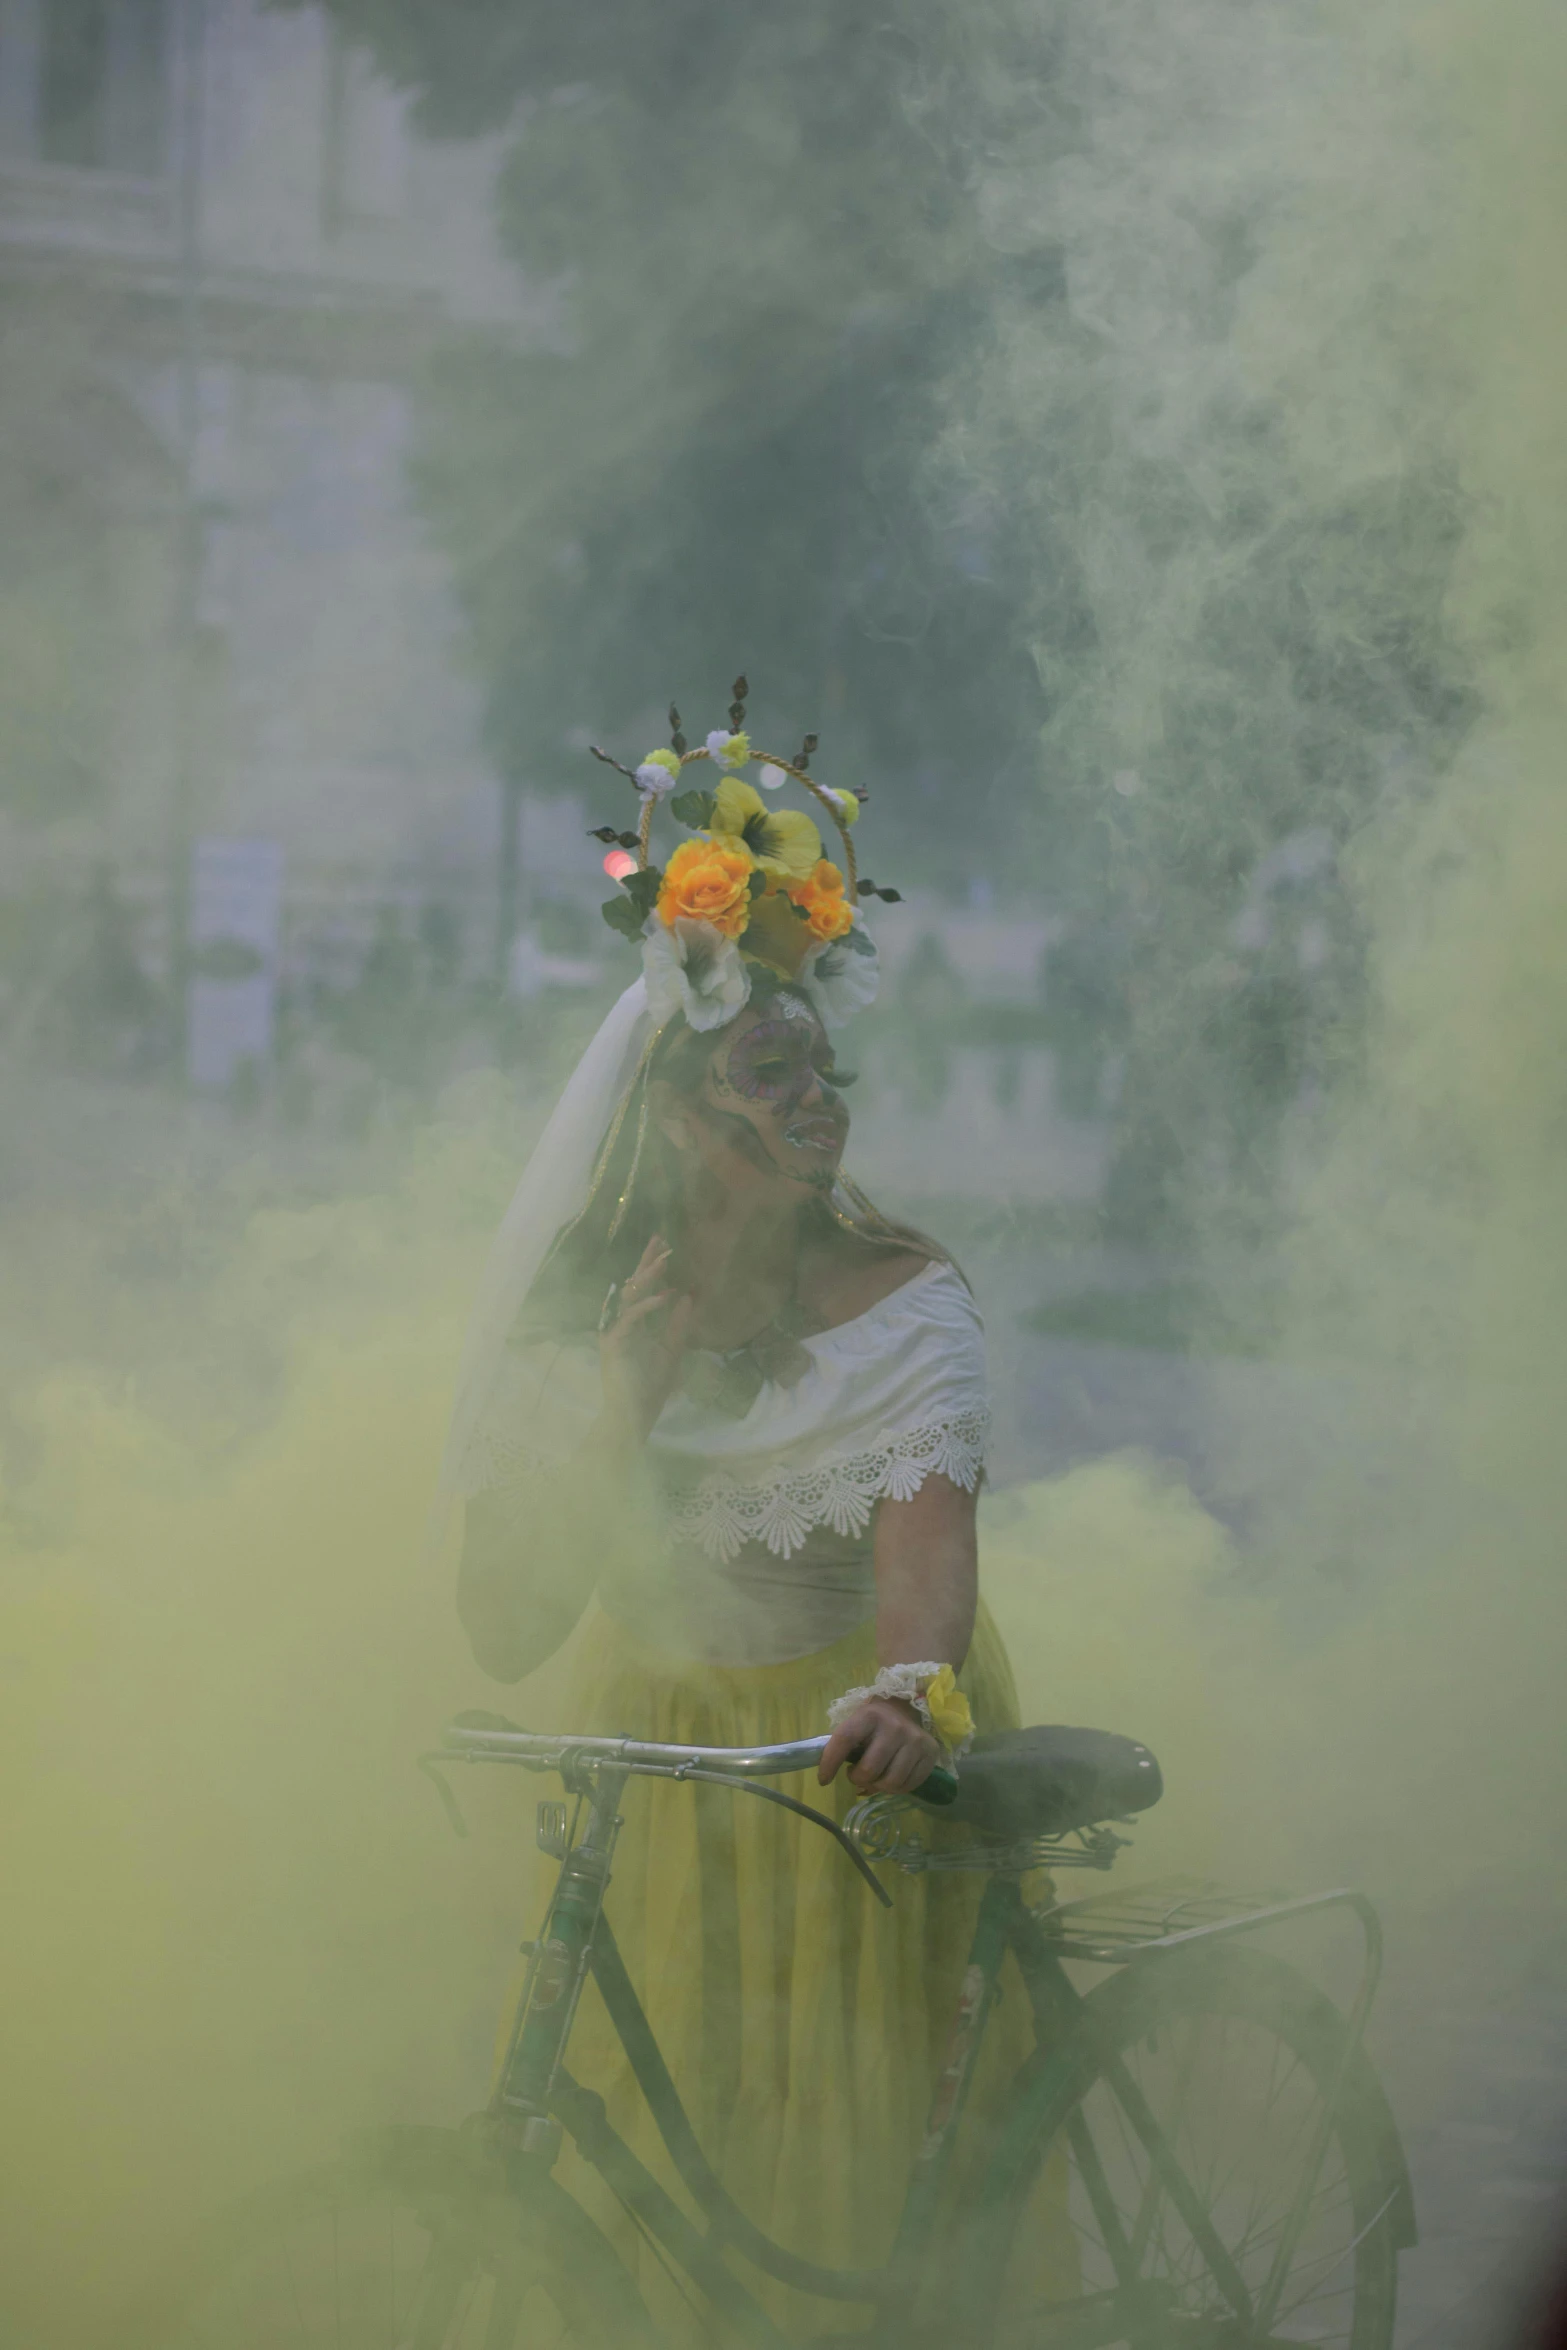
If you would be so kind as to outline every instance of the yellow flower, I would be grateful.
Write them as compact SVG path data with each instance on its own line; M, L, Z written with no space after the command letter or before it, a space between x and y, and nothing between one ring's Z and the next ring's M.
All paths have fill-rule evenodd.
M739 768L746 764L752 756L748 734L742 731L725 734L723 730L717 730L707 735L706 746L709 754L716 763L727 768Z
M678 846L666 865L657 902L658 915L668 928L681 918L708 922L726 938L737 938L746 927L751 905L750 880L755 864L747 849L734 839L716 840L699 836Z
M659 766L672 776L678 777L681 771L681 761L679 755L668 747L660 747L649 752L641 763L645 766Z
M857 822L861 809L860 800L854 792L833 787L821 786L824 793L834 804L844 825L851 827Z
M852 907L844 898L844 877L840 869L829 860L821 859L804 882L789 886L787 895L805 916L808 927L816 939L828 941L842 937L853 927L854 915Z
M733 776L727 776L717 790L711 822L713 833L742 843L757 865L766 873L788 885L806 880L823 855L819 830L807 815L790 809L771 809L754 787Z
M972 1736L975 1727L967 1698L957 1687L954 1671L950 1665L943 1665L926 1685L923 1695L934 1732L950 1753L961 1749Z

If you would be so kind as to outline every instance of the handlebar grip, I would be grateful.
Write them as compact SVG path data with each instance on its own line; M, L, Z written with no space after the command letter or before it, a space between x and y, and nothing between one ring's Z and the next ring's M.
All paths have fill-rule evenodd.
M955 1801L958 1793L958 1780L956 1774L950 1769L937 1765L917 1789L912 1791L915 1800L936 1807L946 1807Z

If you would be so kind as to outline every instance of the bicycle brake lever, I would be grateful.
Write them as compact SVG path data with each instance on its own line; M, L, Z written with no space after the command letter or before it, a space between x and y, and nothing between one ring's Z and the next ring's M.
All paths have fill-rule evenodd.
M832 1836L881 1904L891 1909L894 1901L857 1847L838 1824L825 1814L789 1795L753 1780L739 1779L721 1772L687 1768L680 1773L682 1778L727 1786L737 1793L744 1793L788 1810L813 1822Z

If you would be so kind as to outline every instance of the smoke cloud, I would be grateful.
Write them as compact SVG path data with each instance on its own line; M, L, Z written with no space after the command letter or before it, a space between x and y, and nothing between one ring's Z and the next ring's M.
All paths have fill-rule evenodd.
M1016 1656L1026 1715L1124 1727L1159 1752L1170 1793L1138 1833L1138 1863L1276 1880L1361 1880L1395 1915L1394 1970L1430 1987L1487 1971L1504 1998L1559 1936L1563 1686L1567 1249L1561 1221L1567 869L1562 641L1567 631L1567 325L1557 292L1567 201L1567 28L1540 0L1339 10L1120 0L1083 16L1022 8L969 41L988 100L969 166L992 249L1036 265L996 279L983 331L953 368L921 476L929 497L1020 517L1045 694L1037 788L1086 813L1079 863L1033 876L1067 908L1118 874L1145 922L1123 1082L1189 1149L1171 1195L1216 1328L1260 1328L1258 1382L1299 1400L1287 1418L1219 1405L1218 1486L1207 1509L1166 1464L1124 1455L992 1496L984 1515L989 1592ZM238 1179L197 1275L164 1282L132 1239L191 1203L12 1200L6 1299L16 1329L0 1616L7 1929L1 1940L0 2266L12 2339L87 2344L142 2275L212 2205L387 2114L454 2120L476 2101L524 1907L524 1805L513 1789L463 1784L474 1836L456 1844L411 1763L458 1705L491 1702L420 1542L468 1294L527 1132L468 1092L431 1133L383 1137L372 1172L323 1204L249 1208ZM1282 1107L1259 1102L1233 1001L1231 929L1255 855L1294 823L1332 834L1357 978ZM541 1725L558 1701L554 1668L503 1701Z

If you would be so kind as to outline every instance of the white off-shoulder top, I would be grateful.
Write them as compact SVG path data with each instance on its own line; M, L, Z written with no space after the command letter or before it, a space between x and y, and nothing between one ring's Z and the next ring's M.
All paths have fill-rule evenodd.
M599 1587L600 1603L653 1648L703 1661L751 1666L786 1661L829 1645L863 1623L875 1608L870 1527L879 1500L911 1498L934 1472L971 1491L980 1479L989 1420L983 1327L968 1287L950 1265L937 1260L852 1320L802 1340L810 1364L790 1386L767 1381L743 1418L730 1417L677 1388L649 1434L647 1452L665 1538L644 1557L614 1568ZM486 1484L562 1463L576 1454L600 1407L595 1345L529 1346L511 1357L503 1411L492 1418Z

